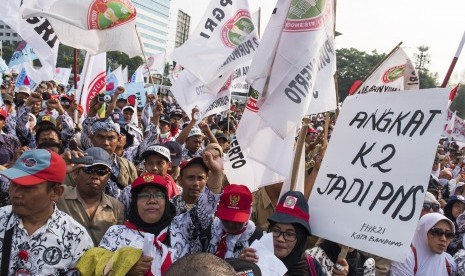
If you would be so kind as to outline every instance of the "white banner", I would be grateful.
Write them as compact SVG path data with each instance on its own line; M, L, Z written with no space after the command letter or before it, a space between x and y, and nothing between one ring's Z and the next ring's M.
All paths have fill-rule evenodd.
M49 80L53 78L57 60L59 43L58 38L50 24L45 18L35 17L30 17L22 18L20 11L20 6L26 1L5 0L1 2L0 16L1 20L18 33L18 35L32 47L41 62L42 66L41 68L36 70L29 64L25 64L27 75L36 82L39 83L43 80Z
M89 53L93 55L109 51L121 51L125 53L130 57L134 57L142 54L141 49L135 28L136 10L130 0L95 1L93 0L50 0L46 1L34 0L23 0L24 4L20 12L23 18L33 17L31 16L44 17L49 21L61 43L79 49L84 49ZM38 49L31 44L38 54Z
M230 183L246 185L252 192L257 190L261 187L280 182L283 182L286 178L268 169L263 165L254 161L246 157L247 153L242 150L236 138L234 138L230 144L230 148L226 156L227 157L224 163L224 170Z
M122 72L123 76L123 81L124 83L128 83L129 82L128 73L128 66L124 67L124 68Z
M449 109L448 110L446 120L444 127L444 131L442 135L445 136L449 137L461 142L465 142L465 121L459 117Z
M335 60L333 29L333 1L282 0L278 2L260 43L267 46L259 48L252 62L246 80L259 94L256 102L258 115L283 139L294 130L303 117L309 112L309 107L312 99L321 97L320 104L325 103L324 108L335 108L334 91L329 91L335 87L330 85L333 76ZM333 99L326 105L325 94L330 93L328 101ZM323 107L314 108L313 113ZM319 90L316 98L315 88ZM328 74L323 77L319 74Z
M85 115L89 112L90 106L90 101L96 96L101 93L105 93L106 89L106 53L102 53L95 56L93 56L88 53L87 52L81 76L83 83L77 91L76 98L79 104L83 106Z
M419 89L419 83L418 74L411 60L404 50L404 49L400 47L380 65L354 93L355 94L359 93L378 92L390 92L402 90L414 90Z
M312 234L342 244L389 259L402 262L410 251L410 246L422 207L435 154L439 137L445 120L449 89L428 89L420 91L411 91L395 93L370 93L346 98L320 169L309 200Z
M219 91L225 81L225 77L229 76L234 69L243 62L251 59L258 48L259 41L251 17L247 0L228 1L220 0L212 0L198 26L185 43L173 51L173 59L196 76L211 92L216 93Z

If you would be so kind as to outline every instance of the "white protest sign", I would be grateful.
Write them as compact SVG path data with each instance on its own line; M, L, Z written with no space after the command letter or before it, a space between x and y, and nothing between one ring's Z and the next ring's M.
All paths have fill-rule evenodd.
M465 121L459 117L455 114L449 109L447 113L447 118L444 127L443 135L446 136L454 138L454 140L460 141L461 142L465 142Z
M426 89L420 91L416 90L393 93L370 93L346 98L319 172L309 200L312 234L345 245L396 261L404 261L410 251L410 246L419 217L426 191L436 149L447 111L448 89Z
M230 94L229 90L222 90L216 95L216 99L209 105L203 113L202 118L215 114L217 114L229 109L230 107Z
M131 95L135 95L137 100L138 107L142 108L145 106L146 100L145 92L144 83L137 82L133 83L129 83L123 84L126 90L124 95L123 96L125 95L125 99L126 98Z

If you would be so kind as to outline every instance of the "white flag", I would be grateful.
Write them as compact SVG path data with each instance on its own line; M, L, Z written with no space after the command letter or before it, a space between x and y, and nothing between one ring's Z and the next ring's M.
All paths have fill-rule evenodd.
M59 42L58 38L50 24L46 19L37 17L27 17L23 19L20 13L20 8L23 1L9 0L5 0L1 2L0 17L5 23L9 26L25 41L33 48L36 54L41 61L42 67L36 70L29 64L24 64L28 76L36 82L39 83L43 80L48 80L52 79L54 74L58 53Z
M145 76L149 76L149 71L152 75L154 74L158 74L163 75L164 73L165 61L164 63L165 57L165 52L161 52L161 53L151 56L147 57L147 65L145 62L142 66L142 71L144 75Z
M314 96L317 80L321 77L323 82L331 78L335 59L333 25L333 0L308 1L304 0L284 0L278 2L260 43L268 47L260 47L253 60L246 80L260 94L256 102L259 116L283 139L296 128L303 116L307 114L310 103ZM325 74L324 78L319 74ZM328 87L325 91L331 91Z
M83 107L85 115L89 112L90 106L90 101L96 96L101 93L105 93L106 89L106 53L102 53L95 56L93 56L87 53L83 68L81 75L81 79L83 83L77 91L76 98Z
M220 90L220 92L215 94L208 92L208 88L205 87L203 83L187 70L185 70L180 73L179 78L174 83L171 88L171 92L176 99L176 101L189 117L191 116L191 111L195 106L200 110L202 117L210 115L213 112L217 113L229 109L229 102L230 98L228 89L230 81L227 86Z
M129 79L128 78L128 66L124 67L124 68L122 72L123 76L123 81L124 83L128 83Z
M237 139L235 137L231 143L224 165L224 169L230 183L241 184L246 185L252 192L257 190L261 187L281 182L286 178L270 170L265 166L247 157L247 153L243 151Z
M130 80L131 83L137 83L139 82L144 83L144 77L142 71L142 66L143 65L139 66L133 74Z
M367 79L353 94L361 93L362 94L370 92L388 92L404 90L415 90L419 89L419 83L418 74L409 57L406 53L403 48L399 47L367 78Z
M106 83L106 93L110 95L113 95L117 89L118 86L123 86L124 84L122 68L121 64L118 68L113 71L107 76Z
M49 21L58 37L63 44L80 49L85 49L92 55L109 51L121 51L132 57L142 54L135 27L136 10L130 0L97 1L89 0L51 0L47 1L31 0L24 0L21 17L26 18L34 16L41 16L45 18Z
M69 68L56 68L54 78L52 79L66 86L68 83L70 77L71 71L71 69Z
M203 83L208 87L210 92L217 93L227 78L238 65L247 60L251 59L258 48L259 41L249 12L248 1L244 0L232 1L216 0L212 0L199 24L194 32L184 44L174 50L173 55L174 60L192 73Z

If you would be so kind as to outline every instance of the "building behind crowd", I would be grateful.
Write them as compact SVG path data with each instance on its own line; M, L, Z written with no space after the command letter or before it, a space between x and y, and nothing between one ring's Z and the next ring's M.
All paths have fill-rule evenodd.
M165 51L167 42L170 8L170 0L133 0L132 3L136 7L137 11L136 23L144 45L144 51L147 56L150 56Z
M191 16L186 13L180 10L178 10L177 20L176 31L175 43L175 47L178 47L182 45L188 38L190 30L190 24Z
M11 44L15 42L18 42L22 40L20 36L12 29L6 24L2 21L0 19L0 41L1 39L2 43L6 43L7 42Z

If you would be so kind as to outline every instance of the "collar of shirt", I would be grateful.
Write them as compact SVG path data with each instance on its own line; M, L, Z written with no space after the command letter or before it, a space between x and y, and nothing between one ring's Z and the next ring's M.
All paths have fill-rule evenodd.
M54 234L59 237L61 236L60 230L59 227L61 225L60 220L61 216L62 218L62 213L57 208L55 204L54 204L53 209L54 207L54 210L52 214L45 224L38 230L34 233L35 236L35 234L43 232L44 230ZM7 225L6 230L8 230L16 226L21 229L25 230L24 227L22 220L19 216L13 213L12 212L12 216L11 216ZM46 226L45 228L43 227Z
M82 198L81 196L78 192L76 187L65 186L65 191L62 197L65 199L76 200L80 201L85 207L85 202ZM115 209L113 205L106 194L102 191L102 197L101 201L99 205L105 208L105 207L109 207L114 210Z

